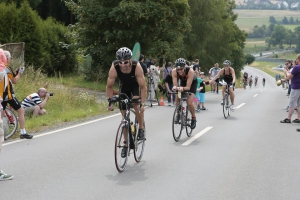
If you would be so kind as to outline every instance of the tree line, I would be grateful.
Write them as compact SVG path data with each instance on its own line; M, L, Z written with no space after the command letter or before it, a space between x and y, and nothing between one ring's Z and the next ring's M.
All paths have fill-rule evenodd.
M236 71L239 72L245 64L245 59L243 51L247 33L239 29L235 23L237 16L233 11L236 3L232 0L174 0L170 1L152 0L98 0L78 1L66 0L64 5L70 13L63 16L68 19L73 16L73 23L66 27L66 21L58 23L60 17L41 13L41 7L48 11L58 9L54 7L62 2L58 0L0 0L0 20L8 19L0 28L0 43L19 42L26 42L25 57L26 63L31 63L42 68L48 73L60 71L67 73L78 66L88 54L92 57L91 67L81 67L82 72L86 74L88 79L93 80L107 77L107 71L115 57L115 53L118 48L125 46L132 48L136 41L140 42L143 54L150 58L154 58L160 61L159 65L169 61L173 62L179 57L183 57L189 60L199 59L203 71L207 71L217 62L221 63L226 59L231 60Z

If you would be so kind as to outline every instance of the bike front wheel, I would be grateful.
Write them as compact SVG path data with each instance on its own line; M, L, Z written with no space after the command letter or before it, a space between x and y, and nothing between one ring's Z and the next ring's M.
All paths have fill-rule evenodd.
M191 129L191 125L192 115L188 108L188 107L186 104L186 108L185 123L186 133L189 138L192 134L193 129Z
M173 137L176 142L178 142L180 138L182 131L183 127L182 120L182 113L181 106L176 106L173 116L172 127Z
M118 128L117 135L116 133L115 148L115 164L118 171L121 172L125 169L128 158L129 153L130 149L129 142L130 144L129 137L129 126L127 122L123 121L122 121Z
M134 156L135 160L137 163L141 161L143 154L145 146L146 136L146 132L145 121L143 122L144 126L144 139L142 140L138 140L138 132L137 128L139 127L138 122L138 121L135 115L135 111L131 110L131 111L135 117L134 122L134 132L131 133L134 135Z
M225 119L229 118L227 117L230 116L230 106L229 97L227 93L225 93L223 103L223 114Z
M15 133L17 129L18 125L18 119L12 110L8 109L6 109L2 112L4 113L3 120L3 124L4 136L5 140L6 140L13 136Z

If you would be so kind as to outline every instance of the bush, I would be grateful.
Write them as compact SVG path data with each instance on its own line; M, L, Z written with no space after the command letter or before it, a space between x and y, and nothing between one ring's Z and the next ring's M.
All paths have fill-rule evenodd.
M255 57L254 56L250 54L246 54L245 57L245 64L248 64L249 65L255 61Z

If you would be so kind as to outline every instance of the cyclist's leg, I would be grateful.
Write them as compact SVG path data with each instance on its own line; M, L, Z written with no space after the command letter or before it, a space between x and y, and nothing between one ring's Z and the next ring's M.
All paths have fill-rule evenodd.
M144 129L144 113L140 113L139 110L140 112L140 107L139 107L140 105L136 103L132 104L132 105L136 113L137 118L139 125L139 129ZM140 97L140 93L139 86L137 85L133 87L132 86L131 95L132 93L132 98L135 99L139 99Z
M226 87L224 84L222 87L222 99L224 99L224 98Z
M233 87L229 87L230 95L231 104L234 105L234 100L235 96L234 92Z
M194 95L193 93L189 95L186 101L187 102L188 108L192 115L192 117L195 117L195 109L193 103L193 99L194 101L195 93Z

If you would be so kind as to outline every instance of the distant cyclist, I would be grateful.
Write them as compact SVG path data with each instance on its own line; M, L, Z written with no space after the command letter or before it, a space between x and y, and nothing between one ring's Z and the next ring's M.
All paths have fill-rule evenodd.
M249 78L249 87L251 88L253 81L252 74Z
M262 81L263 87L265 87L265 78L263 78Z
M243 75L244 88L247 84L248 82L248 73L245 71Z
M173 86L172 90L176 90L182 92L184 91L192 93L187 97L186 103L187 101L188 108L191 113L192 117L191 124L191 129L194 129L196 126L196 120L195 109L193 103L193 102L197 88L197 77L195 74L194 70L186 65L186 60L182 58L178 58L175 63L175 67L172 71ZM176 105L178 105L179 101L178 96L176 99ZM179 115L177 115L177 119L179 122ZM179 86L179 82L180 80L180 84Z
M258 76L255 76L255 87L257 84L258 80Z
M235 94L234 93L234 89L236 78L234 69L231 67L231 63L229 60L225 60L223 63L223 67L224 66L220 71L213 79L208 82L211 83L212 83L218 78L222 75L224 80L230 87L229 86L231 104L231 110L233 111L235 110L234 103ZM223 98L222 103L223 103L225 91L226 90L226 86L224 84L222 87L222 94Z

